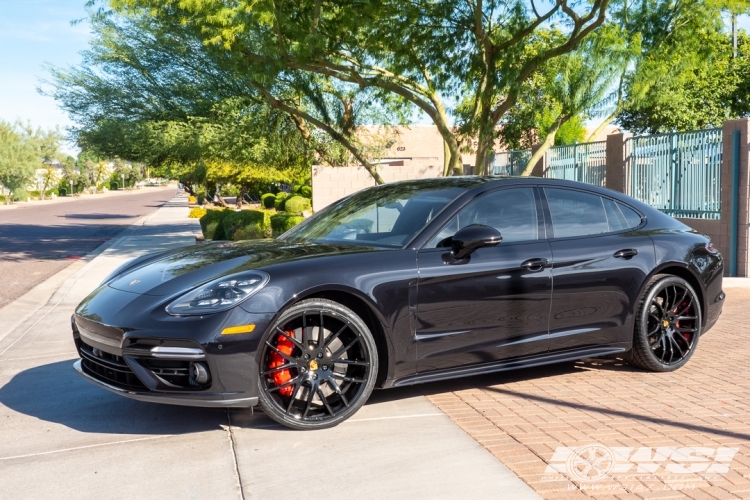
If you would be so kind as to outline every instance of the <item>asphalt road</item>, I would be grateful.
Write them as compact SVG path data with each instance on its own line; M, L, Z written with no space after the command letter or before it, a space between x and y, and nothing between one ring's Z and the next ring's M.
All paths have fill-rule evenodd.
M38 284L118 234L141 217L149 215L174 196L176 187L164 188L150 188L131 194L120 193L86 197L70 201L50 202L33 202L14 209L0 209L0 308L16 299Z

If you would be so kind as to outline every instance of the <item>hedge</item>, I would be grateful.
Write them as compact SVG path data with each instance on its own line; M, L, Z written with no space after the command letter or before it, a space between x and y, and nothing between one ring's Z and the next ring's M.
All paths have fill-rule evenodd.
M196 200L198 205L204 205L205 199L205 195L203 194L198 194Z
M306 198L312 198L312 190L310 186L303 185L300 189L299 192L300 195Z
M188 217L191 218L195 218L199 219L206 215L207 211L206 209L198 207L195 207L190 210Z
M289 198L290 194L291 193L281 192L277 194L276 195L275 201L274 203L274 207L277 211L281 211L285 210L285 201Z
M300 196L295 195L295 196L289 198L284 202L285 207L285 211L291 213L299 213L311 210L311 204L310 199Z
M218 210L208 210L204 216L200 218L200 224L205 240L222 240L226 239L222 222L225 217L233 212L228 210L220 209Z
M303 216L287 213L280 213L270 217L270 222L272 229L272 233L273 237L277 237L304 220Z
M197 198L196 197L191 195L191 196L188 197L188 202L189 204L193 204L197 202Z
M21 188L14 191L13 190L12 196L13 196L12 200L15 201L27 201L29 195L28 193L25 189Z
M274 208L275 201L276 199L276 195L272 193L266 193L261 196L261 203L264 208L269 209Z
M241 210L243 211L231 212L223 219L224 233L228 239L236 240L263 238L266 233L270 223L268 213L257 210Z

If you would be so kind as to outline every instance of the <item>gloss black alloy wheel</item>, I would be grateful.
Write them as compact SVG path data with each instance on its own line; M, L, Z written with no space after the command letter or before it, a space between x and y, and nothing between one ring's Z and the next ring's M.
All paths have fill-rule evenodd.
M669 275L656 275L648 284L637 313L633 349L630 357L634 363L646 369L663 372L675 370L685 364L695 351L700 337L702 320L700 303L694 290L684 279Z
M292 306L281 315L264 339L259 351L259 388L260 402L266 414L283 425L300 430L320 429L334 426L350 417L364 404L372 391L377 376L378 358L375 342L367 326L353 311L338 303L323 299L308 299Z

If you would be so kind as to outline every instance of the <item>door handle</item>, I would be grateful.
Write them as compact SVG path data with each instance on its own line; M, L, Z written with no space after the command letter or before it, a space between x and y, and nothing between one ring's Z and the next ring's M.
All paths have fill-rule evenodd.
M528 269L529 271L536 272L540 271L548 264L548 260L544 258L533 258L527 260L523 262L520 266L522 268Z
M614 253L613 257L616 258L629 259L633 257L638 254L638 250L636 249L623 249Z

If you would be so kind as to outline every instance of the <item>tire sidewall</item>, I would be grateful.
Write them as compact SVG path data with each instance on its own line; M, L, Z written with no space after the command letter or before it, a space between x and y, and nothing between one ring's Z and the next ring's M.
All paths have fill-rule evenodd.
M696 329L694 341L691 350L683 359L676 363L670 364L666 364L657 357L650 348L645 349L641 354L647 356L649 364L654 364L658 366L658 371L673 371L683 366L690 360L697 349L702 332L702 307L698 295L690 284L685 280L679 277L673 276L668 276L657 280L654 283L648 290L640 305L639 316L635 334L640 337L641 345L648 346L648 306L657 294L666 286L671 284L678 285L687 289L692 295L695 305L696 315Z
M349 308L335 302L325 299L308 299L294 304L281 313L268 329L261 340L256 358L258 366L257 387L260 404L266 414L274 420L283 425L300 430L307 430L322 429L332 427L348 419L362 407L369 397L373 389L377 378L378 358L376 343L370 330L361 318ZM263 354L267 341L275 335L276 329L301 312L308 309L323 310L352 323L361 333L361 337L370 353L370 369L368 373L368 379L358 399L339 415L321 422L305 422L279 412L276 405L264 390L260 374L264 371L263 365L264 361Z

